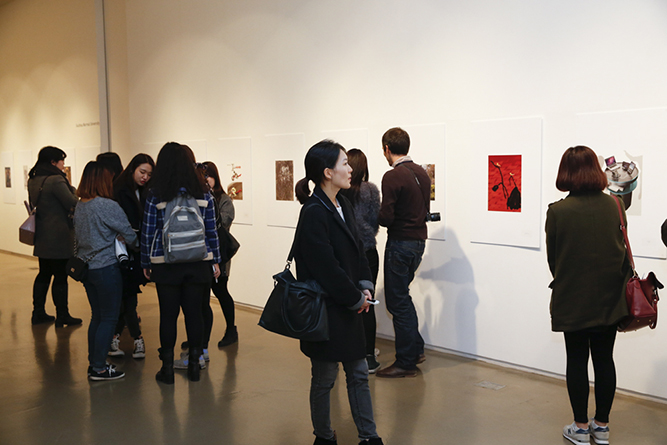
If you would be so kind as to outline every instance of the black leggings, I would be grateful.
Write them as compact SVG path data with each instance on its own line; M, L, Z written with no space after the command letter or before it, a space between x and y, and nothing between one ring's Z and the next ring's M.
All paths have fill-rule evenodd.
M202 310L202 303L204 298L208 298L209 284L196 283L170 284L156 283L160 310L160 341L162 349L173 350L176 342L178 317L182 308L184 313L187 338L191 348L201 347L203 339L204 325Z
M39 258L39 272L35 279L33 289L33 303L35 312L44 312L44 306L49 287L51 284L51 279L53 276L52 293L53 301L58 313L65 316L68 312L68 279L66 266L68 259L51 259Z
M213 280L211 287L215 296L216 296L220 303L226 323L226 330L230 332L235 325L235 308L234 301L228 290L228 276L221 274L217 281ZM210 303L210 296L204 300L203 308L204 324L204 335L203 348L207 350L213 323L213 312Z
M616 373L613 358L613 350L617 331L616 326L607 327L564 333L567 357L566 381L575 422L588 423L587 410L588 406L589 388L588 367L589 351L592 358L595 377L595 395L596 407L595 420L604 423L609 422L609 415L612 405L616 388Z

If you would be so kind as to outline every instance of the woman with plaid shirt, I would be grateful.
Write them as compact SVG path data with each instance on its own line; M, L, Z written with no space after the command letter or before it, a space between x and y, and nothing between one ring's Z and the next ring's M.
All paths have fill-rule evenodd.
M210 298L210 282L220 275L220 260L219 244L216 229L214 200L202 180L201 176L196 173L194 154L188 146L170 142L163 146L159 153L151 182L151 188L145 204L141 241L141 261L146 277L156 283L160 309L160 344L159 353L163 364L155 379L169 385L174 383L173 365L177 326L177 321L181 307L184 314L188 341L190 346L189 354L188 377L191 381L200 381L200 371L198 359L202 352L202 346L204 326L202 310L203 298ZM157 205L171 200L180 194L187 194L199 200L206 202L206 206L200 208L204 220L208 255L205 260L189 263L165 263L159 260L164 255L162 243L162 230L165 212L163 207Z

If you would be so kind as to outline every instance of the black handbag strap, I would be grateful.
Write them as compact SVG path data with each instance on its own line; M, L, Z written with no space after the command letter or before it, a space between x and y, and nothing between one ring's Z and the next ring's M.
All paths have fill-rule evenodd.
M40 186L38 193L37 198L34 204L31 203L32 211L33 212L35 212L37 207L37 205L42 193L44 184L46 180L50 176L45 176L45 177L41 185Z
M286 264L286 269L289 269L291 264L294 257L294 251L295 245L299 235L302 223L300 217L299 219L292 245L289 252ZM316 197L322 204L324 207L325 205L323 201L317 195L313 194L312 196ZM315 201L314 204L310 204L310 206L315 205L320 205Z

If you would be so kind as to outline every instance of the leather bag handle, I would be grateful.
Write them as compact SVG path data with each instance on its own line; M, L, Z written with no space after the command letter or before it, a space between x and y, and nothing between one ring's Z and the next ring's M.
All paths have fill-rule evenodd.
M619 214L620 222L620 229L623 233L627 256L630 262L631 267L633 272L633 276L637 276L635 269L635 265L630 245L625 224L623 218L622 210L620 204L620 202L617 196L612 194L611 196L615 199L617 206Z

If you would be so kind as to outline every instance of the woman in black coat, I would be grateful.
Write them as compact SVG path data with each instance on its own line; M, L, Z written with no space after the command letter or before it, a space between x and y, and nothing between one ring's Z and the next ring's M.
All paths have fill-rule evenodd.
M330 392L334 385L338 371L338 362L342 362L346 374L347 386L353 418L357 427L360 444L383 444L382 440L377 436L368 382L368 367L365 358L365 339L361 312L368 310L374 289L369 268L358 234L353 209L348 200L337 192L350 187L352 169L348 164L344 148L333 141L324 140L310 148L305 159L306 177L297 183L296 196L303 205L299 219L299 226L294 248L298 280L303 281L315 279L327 294L327 305L330 340L322 342L301 341L301 351L312 360L312 376L310 394L311 417L316 438L314 444L337 444L336 436L330 425ZM311 196L309 187L309 180L317 186Z
M145 345L141 330L137 313L138 293L141 293L140 286L145 285L147 281L143 274L138 250L134 251L130 248L130 257L126 267L121 270L123 278L123 293L119 318L109 352L109 356L124 356L124 351L120 349L120 336L126 324L130 334L134 340L133 358L145 358ZM135 233L140 236L143 217L145 196L155 163L149 155L141 153L134 156L125 170L120 173L113 183L114 198L118 203L125 213Z

